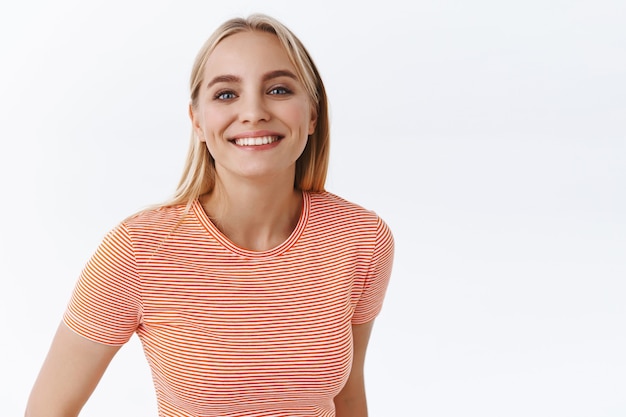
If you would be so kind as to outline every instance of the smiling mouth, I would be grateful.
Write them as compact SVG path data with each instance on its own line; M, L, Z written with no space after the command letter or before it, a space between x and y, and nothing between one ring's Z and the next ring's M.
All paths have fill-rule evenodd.
M231 142L239 146L258 146L270 144L276 142L283 138L279 136L263 136L261 137L251 137L239 138L231 140Z

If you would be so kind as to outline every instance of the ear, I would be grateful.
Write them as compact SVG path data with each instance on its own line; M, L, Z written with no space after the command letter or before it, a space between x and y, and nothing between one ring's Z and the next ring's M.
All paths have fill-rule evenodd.
M194 112L193 106L190 102L188 109L189 116L192 124L193 131L195 132L196 136L201 142L205 142L205 138L199 122L199 119Z
M317 124L318 114L317 109L313 106L312 105L311 112L311 118L309 124L309 129L308 134L311 135L315 132L315 129Z

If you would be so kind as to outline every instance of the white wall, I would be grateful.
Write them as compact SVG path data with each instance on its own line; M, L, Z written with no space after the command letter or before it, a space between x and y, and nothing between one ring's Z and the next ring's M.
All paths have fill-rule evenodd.
M225 19L258 11L274 15L298 33L316 60L329 90L333 124L332 161L328 189L380 213L394 230L397 248L395 267L384 309L377 321L366 365L371 416L609 417L626 415L626 304L626 29L626 3L620 0L573 1L531 0L525 2L430 0L415 3L397 0L344 4L337 1L101 1L4 2L0 7L0 188L2 195L0 234L0 312L4 320L0 360L0 392L4 416L20 415L79 271L106 231L131 212L169 197L179 177L188 140L187 79L195 53L212 30ZM119 353L83 413L87 416L156 416L150 374L136 338Z

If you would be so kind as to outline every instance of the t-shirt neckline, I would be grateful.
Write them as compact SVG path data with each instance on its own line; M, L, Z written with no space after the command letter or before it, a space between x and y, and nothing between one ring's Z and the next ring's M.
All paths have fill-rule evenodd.
M290 249L298 240L302 234L305 228L309 218L311 202L309 192L302 191L303 204L299 219L294 229L288 238L283 242L275 247L265 251L254 251L240 247L234 243L219 230L207 215L198 199L194 200L192 207L193 212L205 229L225 248L229 251L238 255L251 258L258 258L276 256L281 254Z

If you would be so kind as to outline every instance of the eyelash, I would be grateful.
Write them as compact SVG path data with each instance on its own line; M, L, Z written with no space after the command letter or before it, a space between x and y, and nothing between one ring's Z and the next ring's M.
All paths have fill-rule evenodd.
M214 96L214 100L230 100L236 97L236 95L233 91L227 90L217 92ZM234 97L227 98L223 98L224 95L231 95Z
M231 90L222 90L224 91L219 91L213 96L214 100L224 101L231 100L238 96ZM281 86L273 87L268 90L268 94L273 95L288 95L294 93L289 88ZM226 98L222 96L229 95L233 97ZM277 94L276 91L281 91Z
M280 90L283 92L279 94L281 95L287 95L292 93L292 91L286 87L282 86L276 86L278 87L274 87L269 90L270 93L270 95L272 91ZM271 94L273 95L275 95L276 94Z

